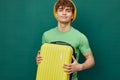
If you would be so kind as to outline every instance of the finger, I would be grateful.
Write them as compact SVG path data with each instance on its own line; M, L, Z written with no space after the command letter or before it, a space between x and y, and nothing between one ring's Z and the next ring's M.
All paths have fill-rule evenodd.
M39 59L37 60L36 61L37 64L41 63L42 59Z
M65 64L64 63L63 68L70 69L72 68L72 65L70 64Z
M69 66L63 66L63 68L67 69L71 69L71 67Z
M73 66L70 64L64 64L64 66Z
M40 50L39 49L38 54L40 54Z
M65 64L62 66L68 67L72 67L72 65L70 64Z
M43 60L41 56L37 57L36 58L36 62L37 64L41 63L42 59Z
M43 58L41 56L37 56L36 59L36 60L41 59Z
M43 57L39 55L38 57L37 55L37 58L41 58Z
M37 62L38 61L44 60L41 58L37 58Z
M64 70L66 73L71 74L73 72L70 70Z
M36 60L42 60L44 58L40 57L36 57Z
M39 50L37 56L37 57L41 57L40 54Z
M42 62L37 62L35 63L40 64Z
M72 57L73 61L76 61L75 57L72 55Z

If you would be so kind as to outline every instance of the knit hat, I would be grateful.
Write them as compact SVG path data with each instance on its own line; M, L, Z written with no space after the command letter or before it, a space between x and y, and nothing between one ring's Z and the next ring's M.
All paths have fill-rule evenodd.
M76 7L73 1L71 0L67 0L69 1L73 4L74 8L74 10L72 22L75 20L76 16ZM57 0L55 4L54 5L54 16L57 20L56 13L56 5L59 0Z

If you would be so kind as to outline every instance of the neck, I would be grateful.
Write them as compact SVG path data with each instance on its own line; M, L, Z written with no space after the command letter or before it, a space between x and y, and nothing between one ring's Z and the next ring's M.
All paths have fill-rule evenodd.
M70 23L64 23L58 22L58 28L61 32L65 32L69 30L71 27Z

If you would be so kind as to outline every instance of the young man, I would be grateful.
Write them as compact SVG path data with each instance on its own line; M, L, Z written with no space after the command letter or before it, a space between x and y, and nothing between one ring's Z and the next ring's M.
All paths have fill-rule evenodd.
M44 33L42 39L42 43L44 43L56 41L61 41L66 42L70 44L74 47L76 55L76 60L73 55L72 59L73 57L73 63L71 64L65 64L64 63L63 68L66 68L65 72L67 72L69 74L73 73L72 80L78 80L77 76L77 72L80 71L90 68L95 64L93 54L92 56L92 52L91 50L87 39L86 36L71 26L71 22L75 19L76 15L76 8L74 4L71 0L59 0L55 3L54 10L54 14L58 22L58 23L57 27L53 28L49 30ZM85 62L81 64L79 63L78 62L79 57L80 53L80 50L86 59ZM42 58L39 54L40 54L40 51L38 51L38 56L37 54L36 61L38 65L41 62Z

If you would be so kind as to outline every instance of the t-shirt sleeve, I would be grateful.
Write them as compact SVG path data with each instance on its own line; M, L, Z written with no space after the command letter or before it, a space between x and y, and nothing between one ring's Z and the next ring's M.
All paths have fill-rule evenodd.
M47 41L46 42L45 32L42 37L42 44L46 43Z
M83 35L80 40L80 44L79 48L83 55L84 54L85 54L91 50L89 44L87 37L84 35Z

